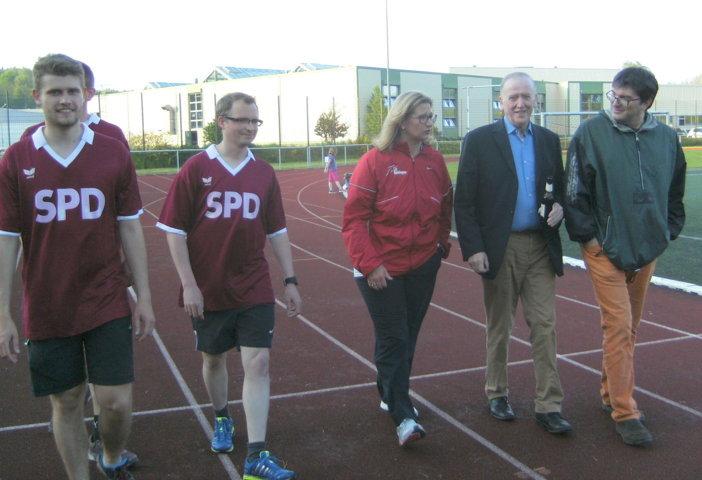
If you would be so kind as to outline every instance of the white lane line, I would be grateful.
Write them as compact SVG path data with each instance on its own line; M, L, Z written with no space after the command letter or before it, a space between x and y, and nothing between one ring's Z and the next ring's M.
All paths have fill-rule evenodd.
M274 395L270 397L271 401L302 398L312 396L366 388L377 386L375 382L362 383L332 387ZM473 367L411 376L411 381L417 381L484 371L486 366ZM192 405L179 406L131 412L134 417L146 417L194 410ZM23 424L4 427L0 427L0 434L48 427L49 422L41 422L43 423ZM690 337L685 336L667 339L638 343L637 348L663 343L681 341L690 339ZM571 357L601 353L601 349L569 353L563 357ZM517 361L507 362L510 367L525 365L533 363L533 359L526 359ZM242 399L228 401L229 406L243 404ZM211 403L197 404L198 409L205 409L210 407ZM93 417L85 417L84 422L89 420Z
M690 336L695 338L702 339L702 335L700 335L671 327L644 319L641 319L641 322L655 327L673 332ZM298 203L313 216L322 220L334 226L333 228L313 222L288 215L288 217L295 219L321 227L340 231L340 227L335 224L327 221L318 215L303 206L298 193ZM599 307L573 298L557 294L556 297L566 301L574 303L599 310ZM446 260L442 260L442 264L450 266L459 269L473 272L473 270L458 264L452 263ZM451 232L452 238L457 238L456 232ZM568 263L567 259L574 260L569 257L564 257L564 262ZM697 287L699 288L702 296L702 287ZM310 252L305 250L308 254L315 255ZM345 267L341 267L350 271L352 270ZM311 184L304 187L304 189L308 188Z
M213 430L187 384L162 340L156 329L154 328L152 335L161 353L177 383L190 406L190 409L198 421L208 441L213 437ZM216 456L218 457L228 475L231 480L241 480L241 477L235 467L229 456L225 454L221 454ZM129 287L128 291L133 300L136 301L136 294L133 287Z
M320 179L320 181L316 181L309 184L305 186L298 191L297 198L298 203L300 206L302 208L313 216L318 218L322 221L340 230L340 227L336 224L321 217L310 210L305 206L301 200L301 196L303 192L312 186L316 184L325 181Z
M691 408L685 405L657 394L651 391L635 386L635 390L644 394L699 417L702 418L702 412ZM483 329L487 328L484 324L464 315L442 306L431 301L431 306L451 315L464 320ZM295 244L291 243L292 246L312 256L317 257L325 262L350 272L352 270L347 267L342 266ZM567 362L579 366L585 370L601 375L601 372L568 358L562 354L558 354L557 358L562 359ZM509 337L516 342L531 348L531 343L513 335ZM692 333L677 329L670 329L684 335L693 338L700 338L700 336ZM657 326L659 325L649 321L653 325Z
M683 238L698 241L702 241L702 238L693 236L683 235L681 234L677 237L679 238Z
M530 478L537 480L546 480L545 478L494 444L460 422L431 402L410 389L410 395L429 410L472 438L494 454L506 461L522 472ZM297 319L321 335L332 343L367 367L374 372L376 372L375 366L367 359L306 318L302 315L298 315ZM278 299L275 301L281 308L286 309L286 304Z

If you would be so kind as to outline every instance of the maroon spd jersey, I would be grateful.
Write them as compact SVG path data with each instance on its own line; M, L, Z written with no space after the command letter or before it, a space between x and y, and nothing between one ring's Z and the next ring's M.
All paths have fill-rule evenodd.
M126 146L129 151L130 148L128 142L121 129L117 126L101 119L97 114L92 113L84 123L88 127L95 132L99 133L118 140ZM19 140L23 140L30 137L36 130L45 125L45 121L26 128Z
M126 290L126 280L120 260L117 222L121 220L138 219L142 212L136 176L129 153L121 143L84 127L80 142L66 159L60 157L47 143L41 128L30 137L14 144L8 149L0 162L0 235L21 236L23 252L22 278L24 289L23 312L23 332L26 338L33 340L71 336L93 329L108 321L128 315L130 311Z
M204 297L204 310L209 311L243 308L275 301L264 252L266 238L287 232L280 189L272 167L264 161L254 159L250 151L248 157L233 170L223 159L213 145L206 150L188 159L172 184L159 219L157 226L167 232L186 235L190 261L196 282ZM182 288L179 302L182 307Z

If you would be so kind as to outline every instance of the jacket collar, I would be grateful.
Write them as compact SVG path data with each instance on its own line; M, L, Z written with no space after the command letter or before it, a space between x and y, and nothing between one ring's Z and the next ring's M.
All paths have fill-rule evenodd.
M635 130L623 124L618 122L613 118L610 110L603 110L600 114L609 120L613 127L624 133L635 133L647 130L651 130L655 128L658 124L654 117L648 112L645 113L644 121L639 129Z
M393 145L393 149L403 153L411 157L409 146L406 141L398 140ZM420 147L419 155L420 154L424 151L426 145L422 144Z

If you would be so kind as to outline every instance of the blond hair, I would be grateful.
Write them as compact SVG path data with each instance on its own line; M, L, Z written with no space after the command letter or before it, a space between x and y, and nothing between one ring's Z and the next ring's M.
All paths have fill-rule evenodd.
M393 104L388 113L388 115L384 121L379 134L374 140L373 145L381 151L386 151L391 148L401 133L401 124L412 115L416 107L422 104L428 104L433 107L432 99L418 91L409 91L401 94Z

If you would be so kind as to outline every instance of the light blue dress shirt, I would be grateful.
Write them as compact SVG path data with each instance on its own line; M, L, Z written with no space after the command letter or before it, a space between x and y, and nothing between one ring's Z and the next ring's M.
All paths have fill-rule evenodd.
M511 231L522 231L536 229L540 226L537 211L536 176L536 168L534 138L531 122L528 126L524 138L519 134L519 130L504 116L504 122L508 135L518 181L518 191Z

